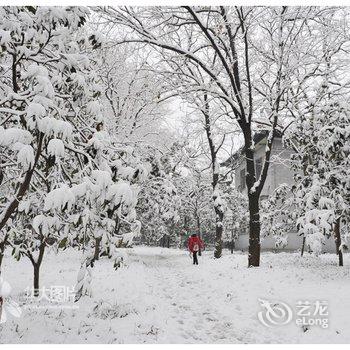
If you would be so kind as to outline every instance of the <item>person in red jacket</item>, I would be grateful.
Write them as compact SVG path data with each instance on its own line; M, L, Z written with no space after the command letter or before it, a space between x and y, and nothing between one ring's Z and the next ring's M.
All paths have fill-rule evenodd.
M198 234L192 234L188 241L188 248L191 253L192 253L193 257L193 264L198 265L198 253L204 248L204 244L202 240L196 235Z

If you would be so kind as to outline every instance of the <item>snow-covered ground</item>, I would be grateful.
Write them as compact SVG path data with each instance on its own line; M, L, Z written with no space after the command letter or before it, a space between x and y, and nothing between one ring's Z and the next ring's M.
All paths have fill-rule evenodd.
M23 303L23 293L26 287L31 286L32 276L31 265L24 259L18 262L7 256L4 262L2 277L11 283L13 300L21 300L22 316L17 319L10 315L8 321L0 326L0 343L216 343L233 343L312 342L321 343L350 343L350 300L349 296L350 286L349 276L350 256L345 256L345 268L336 267L336 255L308 256L301 258L297 253L262 253L262 267L247 269L247 255L237 252L232 255L227 254L217 261L212 258L212 252L207 252L201 257L199 266L193 266L187 252L175 249L136 247L129 250L128 267L114 271L109 260L101 260L95 265L92 286L94 296L81 299L78 303L68 302L55 310L43 299L36 305ZM329 328L325 329L318 326L303 328L295 324L294 319L288 325L267 327L260 322L257 315L262 309L258 298L274 302L285 302L295 313L297 301L327 301L329 314ZM74 286L81 257L76 252L66 251L57 255L51 253L45 256L41 279L41 286Z

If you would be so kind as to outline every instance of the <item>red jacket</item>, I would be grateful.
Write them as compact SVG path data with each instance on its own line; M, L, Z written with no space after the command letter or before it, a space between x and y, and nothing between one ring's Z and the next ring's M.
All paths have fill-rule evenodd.
M191 236L188 240L188 247L189 251L193 253L194 246L197 244L199 247L199 249L203 249L204 248L204 244L203 242L198 236L194 237Z

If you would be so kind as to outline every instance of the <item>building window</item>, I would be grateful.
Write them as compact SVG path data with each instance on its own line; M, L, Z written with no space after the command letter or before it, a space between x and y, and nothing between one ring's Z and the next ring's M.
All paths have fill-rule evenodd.
M246 181L245 176L246 178L245 168L244 168L240 170L240 189L243 190L245 189Z
M255 161L256 175L256 179L258 180L260 176L262 169L262 158L260 158Z

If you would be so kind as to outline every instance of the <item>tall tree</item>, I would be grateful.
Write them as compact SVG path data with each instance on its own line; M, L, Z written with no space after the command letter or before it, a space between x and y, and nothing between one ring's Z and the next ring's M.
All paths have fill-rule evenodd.
M81 30L89 13L86 8L47 8L24 6L22 7L4 7L0 9L3 20L0 25L1 48L0 61L2 74L0 84L0 109L1 113L0 138L0 165L2 198L0 200L0 264L11 229L11 223L15 218L21 202L31 196L31 192L50 191L53 183L51 175L60 167L60 176L69 180L70 164L61 165L59 159L67 151L77 158L82 151L73 146L73 129L76 133L76 139L85 140L86 136L83 130L86 125L81 119L81 114L87 114L87 99L91 99L90 106L93 102L94 91L86 88L86 74L89 70L86 64L86 56L81 52L91 45ZM32 203L34 208L39 202L37 197Z
M287 145L295 151L292 160L295 183L290 186L283 185L278 188L265 206L265 231L274 233L278 238L278 244L287 244L286 232L296 229L303 238L303 244L316 253L321 252L325 238L333 236L335 240L336 251L339 257L339 265L343 264L342 252L345 247L346 233L349 223L348 168L349 151L347 127L349 120L348 100L349 96L349 80L346 73L349 68L349 63L344 58L348 53L348 28L346 23L347 11L343 9L338 9L319 21L318 25L313 28L319 39L317 44L312 51L318 60L309 60L308 69L300 70L294 77L294 85L290 90L291 99L288 109L293 118L284 138ZM344 26L337 26L339 19L343 19Z
M309 21L316 21L318 17L327 15L327 11L318 8L284 7L262 8L210 6L194 7L181 7L161 8L156 7L144 8L104 8L99 11L102 16L107 18L113 23L128 28L125 35L120 37L119 43L146 43L155 49L154 61L160 55L161 59L173 62L178 67L172 74L179 75L189 82L188 91L203 91L225 105L228 114L239 126L243 135L248 203L250 216L249 225L249 245L248 266L260 266L260 218L259 199L267 176L276 128L283 127L283 112L291 83L290 79L298 68L304 56L294 50L303 42L304 47L312 48L315 43L311 34L308 39L304 34L309 33ZM265 158L259 178L257 179L254 158L254 147L253 136L257 123L268 130ZM198 71L204 79L198 80L187 74L187 70Z

